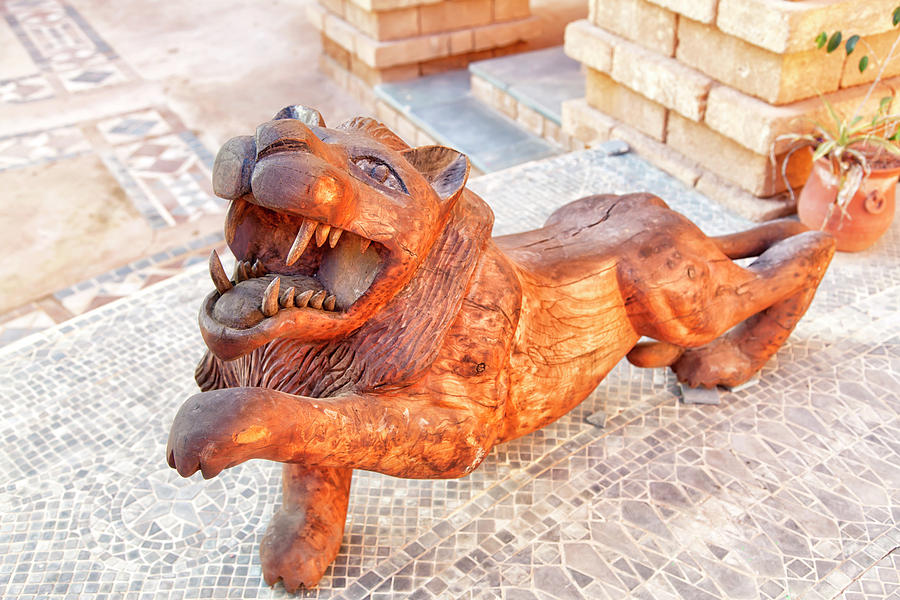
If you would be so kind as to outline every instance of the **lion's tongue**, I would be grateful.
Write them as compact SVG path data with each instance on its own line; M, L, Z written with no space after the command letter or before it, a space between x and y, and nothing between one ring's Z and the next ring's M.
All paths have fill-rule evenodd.
M346 233L341 238L337 246L325 253L318 271L317 277L330 292L336 296L336 306L341 310L346 310L370 287L379 269L381 262L380 254L370 245L364 252L360 252L359 238L352 234Z
M264 276L250 279L237 283L234 287L219 298L213 307L213 315L217 322L232 328L250 328L263 320L264 316L261 310L264 291L276 276L281 278L280 290L285 290L290 287L295 287L297 296L310 289L316 292L325 288L315 278L299 275L283 275L269 274Z

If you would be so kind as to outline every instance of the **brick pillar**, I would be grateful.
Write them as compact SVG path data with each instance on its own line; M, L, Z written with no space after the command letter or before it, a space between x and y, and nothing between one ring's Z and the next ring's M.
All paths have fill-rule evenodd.
M323 49L327 57L371 86L384 82L411 78L447 70L465 67L469 62L515 51L516 47L539 33L538 20L530 15L529 0L320 0L310 5L309 18L322 35Z
M708 195L750 217L765 218L791 211L787 186L801 187L809 172L809 154L794 155L787 164L787 184L780 174L789 142L776 140L781 134L811 130L811 121L829 118L817 94L822 93L841 111L852 113L878 71L871 67L861 76L857 66L864 44L848 59L843 50L829 54L815 47L814 39L820 31L858 33L883 57L893 40L890 17L897 0L832 0L828 3L779 0L590 0L590 18L570 24L566 32L566 54L586 65L586 99L567 102L563 108L563 130L590 145L614 137L627 140L639 153ZM880 99L900 84L900 78L885 81L884 90L874 93L866 110L875 110ZM899 59L885 71L889 78L900 74Z

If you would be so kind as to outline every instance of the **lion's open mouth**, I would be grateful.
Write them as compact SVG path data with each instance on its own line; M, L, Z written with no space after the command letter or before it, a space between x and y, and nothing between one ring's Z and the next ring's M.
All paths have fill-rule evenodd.
M231 279L226 275L216 255L210 258L210 272L219 295L208 307L208 314L215 322L232 329L249 329L270 318L282 318L283 313L315 312L324 317L338 318L345 313L370 289L381 268L385 247L354 232L301 216L282 213L265 208L242 199L233 201L226 220L226 237L237 259L235 270Z

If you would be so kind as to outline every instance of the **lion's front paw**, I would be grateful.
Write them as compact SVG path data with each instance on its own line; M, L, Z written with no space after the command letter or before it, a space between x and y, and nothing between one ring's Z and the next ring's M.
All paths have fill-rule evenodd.
M227 389L202 393L191 397L184 403L176 416L171 428L167 446L167 461L170 467L175 468L182 477L188 477L200 470L204 478L212 478L224 469L235 465L255 456L255 451L268 445L271 433L265 426L251 423L244 412L246 407L240 395Z
M758 369L748 357L727 338L718 338L712 342L699 348L688 349L671 367L679 381L693 387L701 387L711 388L718 385L729 387L734 387L750 379Z
M263 575L267 584L273 586L280 580L288 592L294 593L302 586L308 589L315 586L336 556L340 546L344 523L326 523L316 519L309 519L307 514L299 510L288 510L281 508L275 513L260 546Z

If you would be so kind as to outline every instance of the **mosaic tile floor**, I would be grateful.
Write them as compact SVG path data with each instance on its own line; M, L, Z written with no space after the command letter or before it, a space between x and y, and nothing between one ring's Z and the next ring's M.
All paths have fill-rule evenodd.
M560 420L538 432L495 449L475 474L455 481L402 480L360 471L355 475L343 548L318 588L301 594L307 598L705 599L884 598L900 596L900 312L900 227L867 254L837 256L806 320L753 387L721 394L721 405L683 404L679 387L669 372L619 365L586 401ZM0 463L5 479L0 496L0 598L284 598L283 588L268 589L261 580L257 545L279 496L279 469L259 460L229 470L213 480L181 479L165 465L164 449L169 423L183 400L195 390L191 373L204 348L195 321L200 300L211 288L205 265L195 265L184 273L0 349L0 394L3 398ZM631 155L609 157L597 149L483 177L471 183L495 207L498 234L537 226L556 205L594 191L654 190L712 234L742 227L745 223Z

